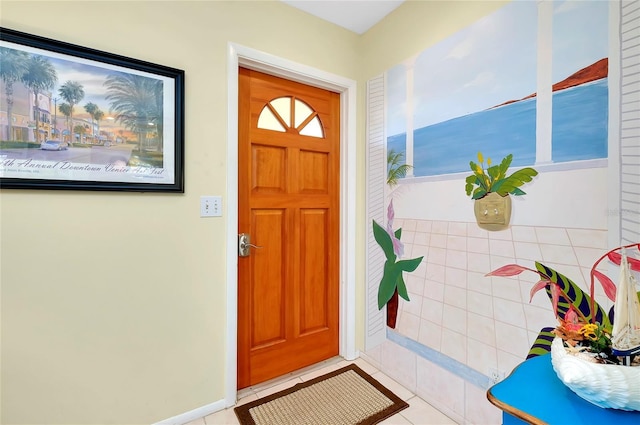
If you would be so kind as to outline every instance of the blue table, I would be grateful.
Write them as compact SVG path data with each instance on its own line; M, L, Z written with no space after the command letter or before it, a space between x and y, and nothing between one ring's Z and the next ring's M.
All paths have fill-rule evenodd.
M491 403L503 410L503 421L505 425L528 423L532 424L593 425L599 424L632 425L640 425L640 412L631 412L613 409L600 408L579 397L561 382L552 367L550 353L527 360L517 366L514 370L506 379L491 387L487 392L487 397Z

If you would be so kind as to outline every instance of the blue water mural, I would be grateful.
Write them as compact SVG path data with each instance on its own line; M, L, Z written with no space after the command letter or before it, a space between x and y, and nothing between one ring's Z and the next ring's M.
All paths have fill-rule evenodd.
M490 157L495 164L508 154L513 153L512 166L534 166L536 155L536 99L532 98L496 108L470 114L414 130L414 176L429 176L470 171L469 160L476 160L478 151L482 151L485 158ZM608 88L606 78L594 82L553 93L552 148L552 161L557 162L601 158L607 158L607 138ZM387 148L405 153L406 133L387 137Z
M607 78L594 82L556 92L553 97L552 140L552 162L560 162L604 158L608 157L608 91Z

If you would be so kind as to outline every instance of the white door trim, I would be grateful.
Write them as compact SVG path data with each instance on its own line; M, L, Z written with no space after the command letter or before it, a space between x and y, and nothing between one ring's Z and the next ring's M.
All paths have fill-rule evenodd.
M228 63L227 182L226 207L227 227L227 288L226 303L227 311L225 401L227 407L234 405L236 401L237 383L237 244L238 218L238 178L237 174L238 154L238 67L241 66L340 93L341 106L341 136L340 229L340 336L339 354L350 361L358 356L355 346L355 312L356 306L355 291L356 199L356 82L352 80L319 70L233 43L228 43Z

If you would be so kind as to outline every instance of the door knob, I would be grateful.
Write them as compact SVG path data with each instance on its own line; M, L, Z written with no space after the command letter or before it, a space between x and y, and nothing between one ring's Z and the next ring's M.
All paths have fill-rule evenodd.
M250 255L250 248L262 248L262 247L250 243L250 235L245 233L238 234L238 255L241 257L246 257Z

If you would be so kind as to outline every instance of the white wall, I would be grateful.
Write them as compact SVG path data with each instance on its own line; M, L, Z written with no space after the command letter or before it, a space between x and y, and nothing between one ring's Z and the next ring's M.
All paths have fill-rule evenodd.
M519 197L512 196L512 208L511 225L542 225L554 227L565 227L606 230L609 211L607 200L607 167L554 171L551 166L534 167L540 174L531 182L521 187L527 194ZM441 181L414 183L407 179L400 184L393 194L395 211L398 217L417 219L426 218L433 220L470 222L474 221L473 202L466 194L464 180L472 171L459 177Z

